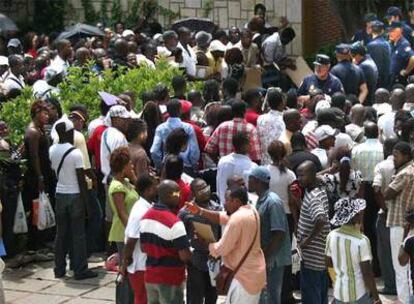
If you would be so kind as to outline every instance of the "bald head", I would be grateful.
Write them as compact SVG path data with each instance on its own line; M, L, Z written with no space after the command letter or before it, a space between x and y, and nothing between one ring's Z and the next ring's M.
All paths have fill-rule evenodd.
M390 93L387 89L383 88L380 88L376 90L375 95L375 103L379 104L384 103L389 103Z
M177 183L171 180L163 180L160 184L158 188L158 195L160 202L172 208L176 207L178 205L180 194L180 189Z
M306 188L314 184L315 184L316 178L317 169L315 165L312 161L307 160L300 164L297 169L297 174L299 182L300 183L302 187Z
M393 90L390 97L390 101L392 106L393 111L397 111L401 109L402 109L403 105L405 101L405 94L404 90L400 88L397 88Z
M285 111L283 115L283 119L285 123L286 127L286 129L292 132L295 132L300 130L301 128L301 117L300 112L296 109L290 109L286 111Z
M407 85L405 89L405 102L410 103L414 103L414 83L411 83Z
M227 181L227 187L231 189L231 188L240 187L244 187L246 186L244 180L242 176L238 175L232 175Z
M379 133L377 124L373 122L366 122L364 125L364 130L365 136L369 139L377 139Z
M365 108L363 105L359 104L355 104L351 109L351 122L359 126L363 126L364 121L365 117Z

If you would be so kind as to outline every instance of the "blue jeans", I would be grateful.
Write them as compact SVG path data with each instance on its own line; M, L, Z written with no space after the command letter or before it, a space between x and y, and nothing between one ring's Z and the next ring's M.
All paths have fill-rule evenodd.
M267 284L266 288L262 291L260 299L260 304L282 304L281 297L282 289L284 272L285 270L285 266L278 267L274 266L274 267L266 269L267 275Z
M369 295L367 294L366 294L360 298L356 301L350 302L343 302L335 299L335 304L372 304L373 302Z
M94 190L88 190L89 200L89 205L87 222L86 226L87 248L88 256L95 252L99 252L103 248L104 240L102 231L103 229L102 222L103 216L103 212L97 197L97 192Z
M300 279L302 302L304 304L328 304L328 275L326 270L319 271L310 269L305 267L302 262L300 272Z
M414 295L412 295L410 296L410 300L409 304L414 304Z

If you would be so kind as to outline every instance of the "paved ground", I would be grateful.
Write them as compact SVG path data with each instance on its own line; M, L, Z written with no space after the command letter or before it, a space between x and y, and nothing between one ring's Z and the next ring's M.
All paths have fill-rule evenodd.
M114 303L115 295L115 274L106 272L102 267L102 263L89 263L89 266L100 274L97 278L80 281L76 281L69 276L63 279L55 279L53 272L53 262L44 262L46 263L29 264L23 268L15 269L6 269L3 274L3 282L7 304L58 304L62 303L73 304L105 304ZM395 303L394 297L383 297L383 304ZM217 303L223 303L225 299L220 299Z

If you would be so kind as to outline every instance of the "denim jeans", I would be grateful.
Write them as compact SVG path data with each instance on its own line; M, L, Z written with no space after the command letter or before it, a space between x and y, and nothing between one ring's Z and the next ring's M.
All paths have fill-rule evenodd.
M154 284L146 283L146 288L147 294L148 304L184 304L183 290L183 286L179 285L179 286L172 285L158 284Z
M414 304L414 295L411 295L410 297L409 304Z
M102 224L103 214L100 204L98 200L97 193L95 190L88 190L89 205L88 216L86 227L87 234L87 249L88 255L92 254L92 253L101 251L104 247L103 228Z
M80 194L64 194L56 193L56 226L55 251L55 267L54 271L56 275L64 275L66 272L66 255L71 253L71 262L75 275L79 275L88 270L86 243L85 228L85 208L84 203L80 198Z
M187 279L187 304L215 304L217 300L217 293L216 288L211 285L211 282L209 272L201 270L189 264L187 267L188 276Z
M350 302L343 302L335 299L335 304L372 304L373 302L369 295L367 294L366 294L360 298L356 301Z
M115 303L118 304L133 304L134 302L134 294L128 278L124 277L122 281L116 284L116 288ZM124 243L120 242L117 242L116 244L120 261L120 265L118 266L122 266L123 252L125 247Z
M328 304L328 275L326 270L319 271L310 269L305 267L302 262L300 272L300 280L301 286L302 304Z
M260 299L260 304L281 304L282 302L281 297L285 267L285 266L278 267L274 266L274 267L266 269L267 275L267 283L266 288L262 291Z

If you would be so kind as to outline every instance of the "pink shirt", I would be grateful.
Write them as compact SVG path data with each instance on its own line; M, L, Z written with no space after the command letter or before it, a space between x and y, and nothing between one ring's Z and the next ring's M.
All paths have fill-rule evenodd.
M256 221L253 212L253 206L246 205L241 207L229 217L225 216L221 216L221 220L222 224L226 224L222 238L217 242L209 245L210 254L214 257L222 256L225 266L231 269L235 269L242 258L247 251L253 240L256 232L257 236L255 242L251 251L235 276L245 290L251 294L257 294L265 287L266 281L266 269L264 255L260 246L260 219L258 214L258 228L256 228Z

